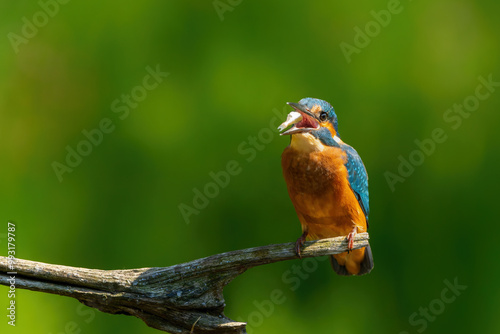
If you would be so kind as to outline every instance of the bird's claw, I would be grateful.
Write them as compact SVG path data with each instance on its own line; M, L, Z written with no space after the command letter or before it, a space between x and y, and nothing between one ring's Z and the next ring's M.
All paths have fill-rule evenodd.
M347 238L348 248L347 252L350 253L348 252L352 251L354 244L354 239L357 233L357 227L355 226L352 231L348 234Z
M301 249L304 244L305 241L308 233L306 232L308 231L304 231L302 235L297 240L295 244L295 252L297 256L301 259L302 259Z
M301 251L301 247L302 247L304 243L301 239L302 238L298 238L295 245L295 252L297 256L301 259L302 259Z

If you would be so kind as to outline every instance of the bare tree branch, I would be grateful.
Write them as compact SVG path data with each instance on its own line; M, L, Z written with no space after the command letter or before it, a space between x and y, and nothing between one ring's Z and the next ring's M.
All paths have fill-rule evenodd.
M132 315L141 319L149 326L170 333L246 333L245 328L246 323L233 321L223 314L225 304L223 296L223 288L236 277L248 269L260 265L297 258L294 249L295 243L285 243L228 252L168 267L147 268L123 270L101 270L55 265L14 258L14 267L9 269L9 258L0 256L0 285L11 285L9 272L15 272L15 287L72 297L77 299L86 305L107 313ZM302 257L316 257L341 253L347 250L346 237L333 238L307 242L302 250ZM369 233L360 233L355 238L354 249L368 246Z

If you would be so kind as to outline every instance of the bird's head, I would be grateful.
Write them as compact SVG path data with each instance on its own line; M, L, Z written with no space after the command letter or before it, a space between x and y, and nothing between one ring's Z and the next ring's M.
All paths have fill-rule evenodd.
M279 130L282 131L292 125L288 130L281 133L281 135L292 135L292 139L296 135L303 137L308 134L312 135L315 139L320 140L323 144L331 146L335 144L336 139L341 140L338 131L338 126L337 117L333 107L327 101L309 97L301 99L298 103L287 102L295 110L289 113L286 121L280 125Z

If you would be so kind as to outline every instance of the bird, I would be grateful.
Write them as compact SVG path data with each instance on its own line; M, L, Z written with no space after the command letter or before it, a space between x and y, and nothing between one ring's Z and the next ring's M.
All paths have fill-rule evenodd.
M281 135L290 135L290 143L284 150L281 157L282 170L289 195L302 227L302 234L295 243L295 252L301 259L301 248L306 240L315 240L341 236L347 236L348 251L330 256L330 262L334 271L342 276L361 275L369 273L374 266L372 252L370 246L353 250L353 244L356 233L367 232L369 225L368 221L369 207L368 174L360 156L355 149L342 141L338 131L338 120L334 109L330 103L320 99L307 97L302 99L297 103L287 102L293 109L288 115L287 120L278 127Z

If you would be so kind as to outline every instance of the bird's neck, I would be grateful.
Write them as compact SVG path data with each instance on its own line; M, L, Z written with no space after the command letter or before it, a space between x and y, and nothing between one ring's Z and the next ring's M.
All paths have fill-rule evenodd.
M320 140L309 133L299 133L297 134L293 134L291 140L290 147L297 151L304 153L317 152L323 151L326 148Z

